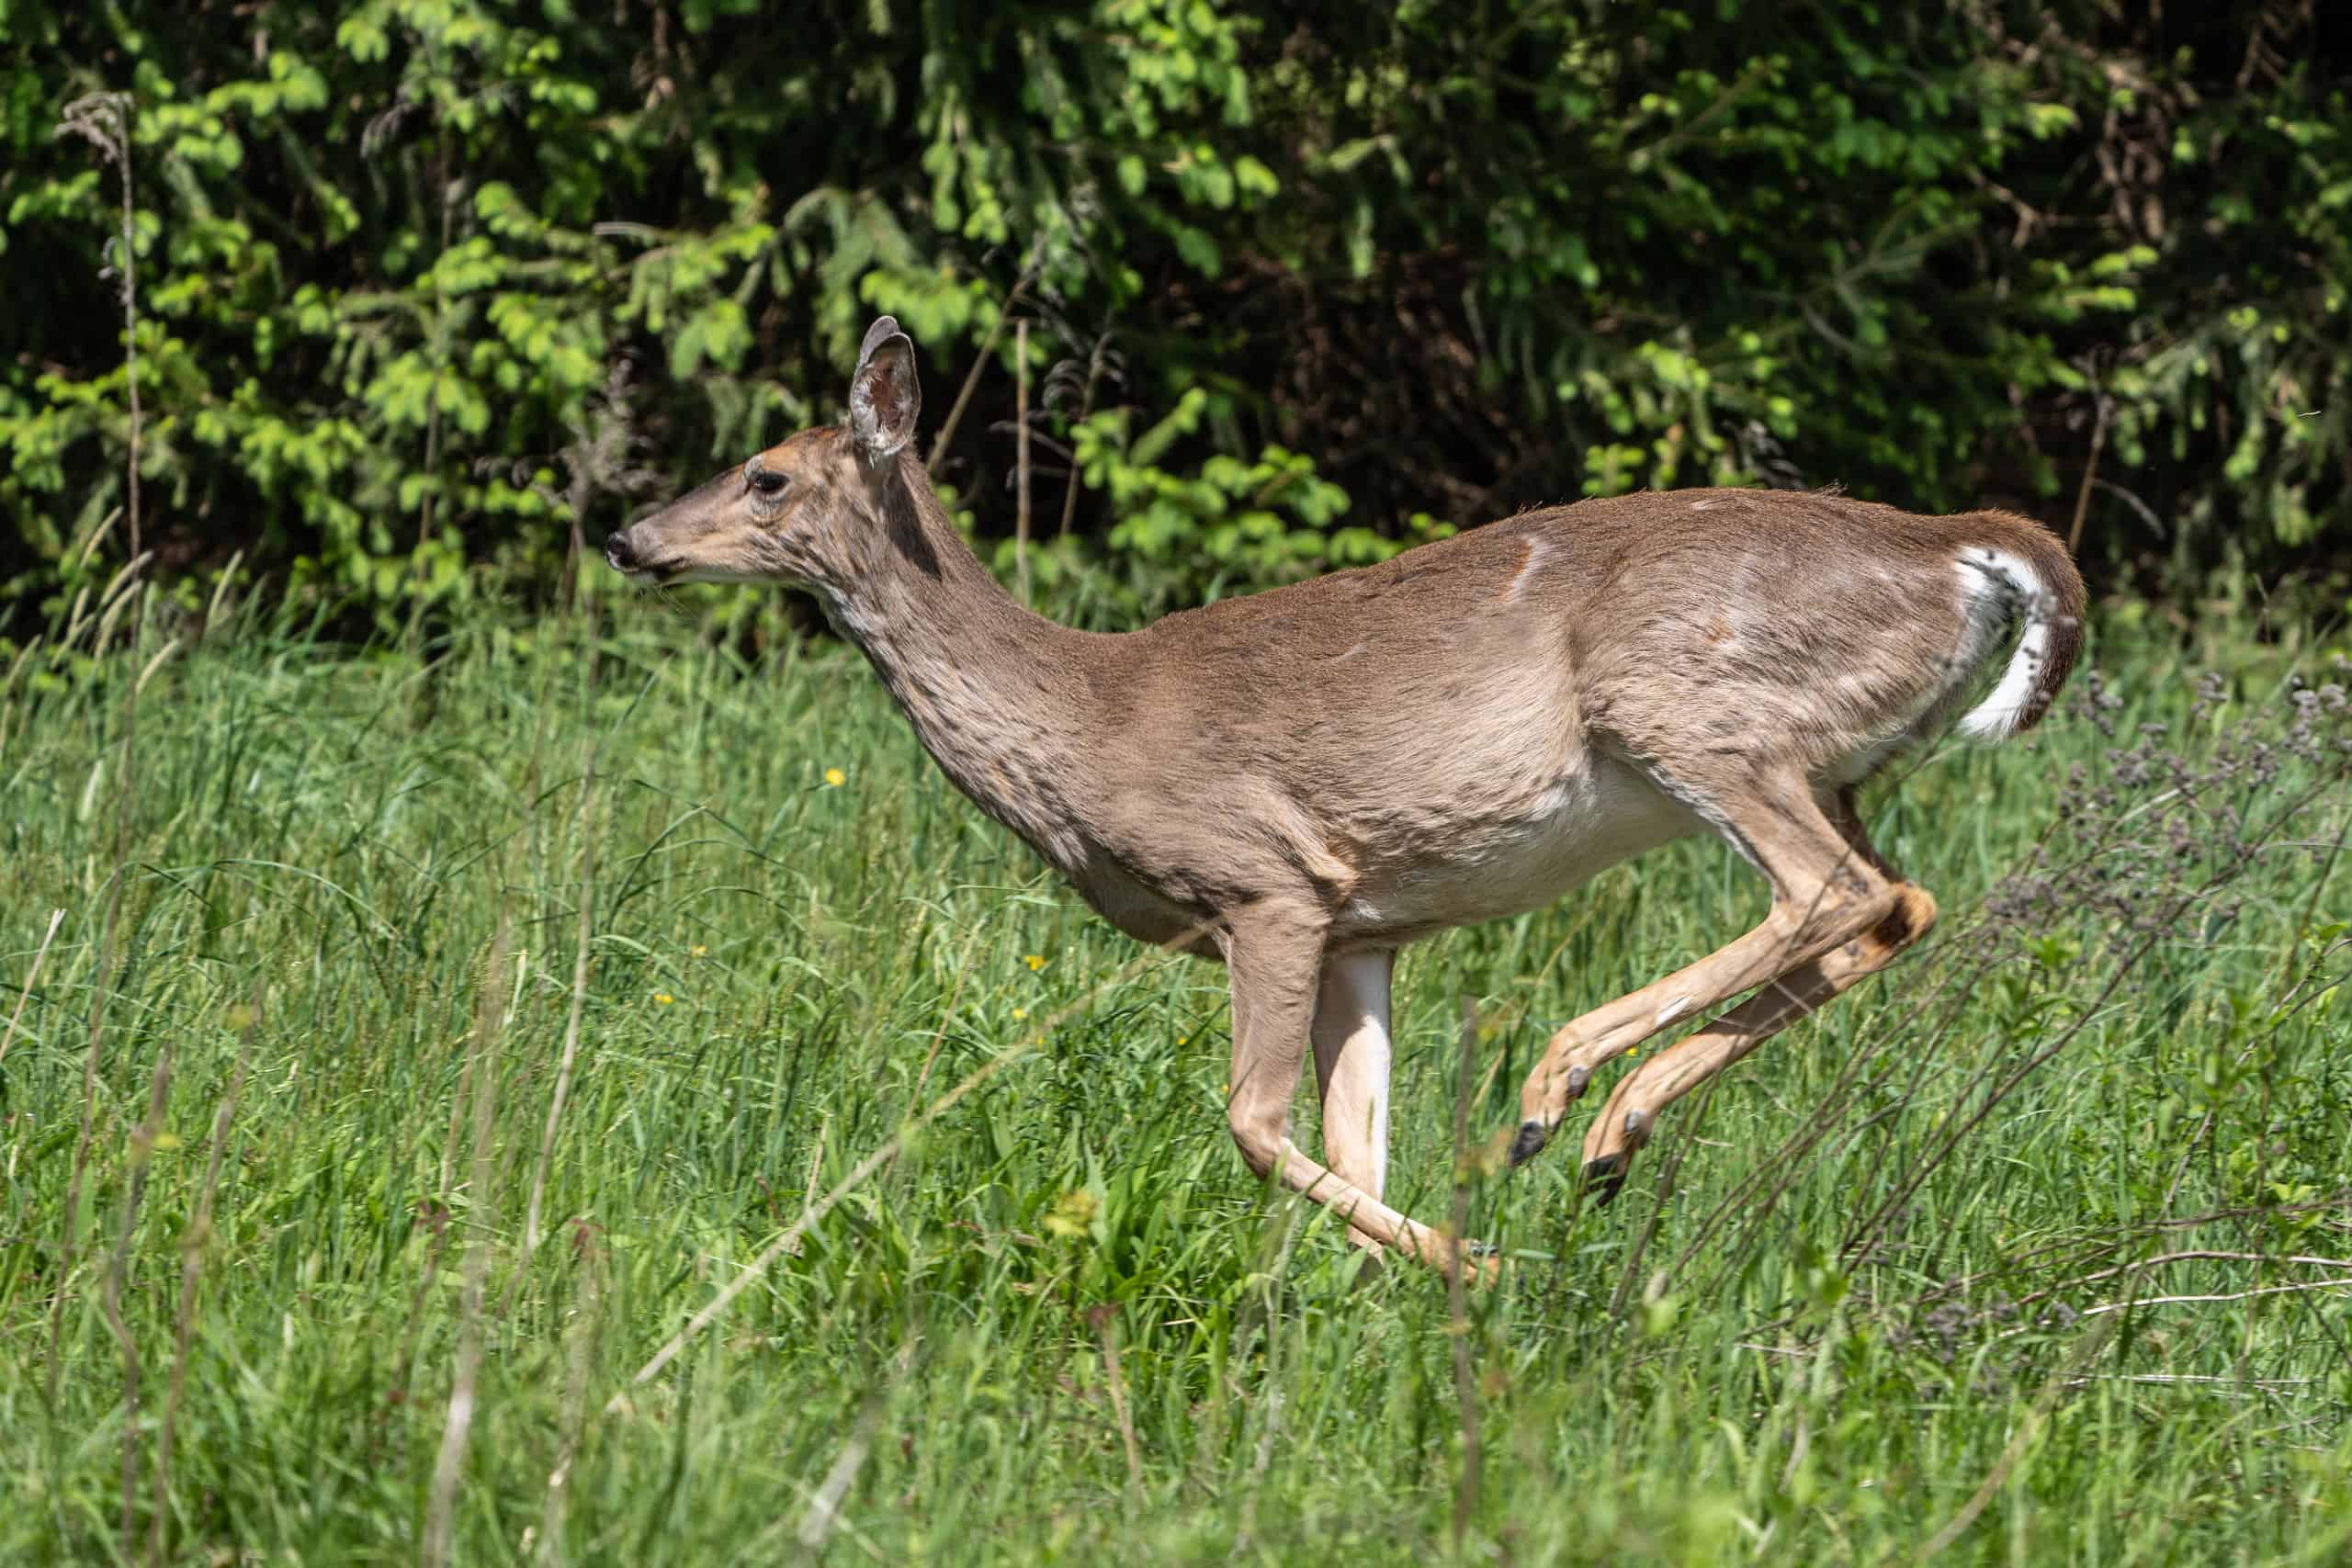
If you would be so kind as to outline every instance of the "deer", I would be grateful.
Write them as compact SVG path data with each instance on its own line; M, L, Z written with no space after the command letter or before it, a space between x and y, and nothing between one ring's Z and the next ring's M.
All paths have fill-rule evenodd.
M1501 1269L1493 1249L1416 1221L1386 1204L1393 971L1399 948L1439 931L1545 908L1602 870L1677 839L1712 832L1765 879L1770 912L1716 951L1557 1028L1522 1085L1510 1165L1536 1156L1606 1065L1681 1021L1713 1016L1618 1078L1584 1139L1581 1183L1607 1201L1669 1105L1917 944L1936 922L1937 902L1873 848L1856 809L1859 788L1894 759L1950 728L1984 741L2014 736L2047 714L2081 650L2086 589L2064 547L2039 523L1995 509L1929 517L1830 492L1722 488L1634 492L1520 513L1364 566L1202 605L1118 634L1068 628L1021 605L965 544L911 447L922 403L912 341L887 314L865 333L849 385L845 424L804 429L609 536L606 562L639 583L765 582L805 590L866 660L941 771L1125 934L1225 964L1230 991L1229 1134L1250 1172L1332 1210L1356 1246L1491 1280ZM1310 1053L1321 1105L1321 1162L1292 1142L1289 1112Z

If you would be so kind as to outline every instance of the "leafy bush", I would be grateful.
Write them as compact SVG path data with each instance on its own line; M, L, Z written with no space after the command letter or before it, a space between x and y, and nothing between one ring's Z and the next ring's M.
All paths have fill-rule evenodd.
M1081 485L1055 561L1088 553L1175 600L1261 584L1531 504L1647 485L1835 482L1918 507L2014 504L2079 535L2095 564L2154 581L2226 563L2266 574L2346 558L2352 164L2346 59L2310 7L2267 0L2127 16L2092 6L1815 6L1797 28L1777 5L1288 6L1182 0L813 0L783 24L749 0L521 7L489 0L131 0L104 8L19 0L0 15L0 269L8 280L14 351L0 361L0 579L28 626L123 492L130 390L107 253L118 221L113 170L55 126L66 102L96 87L131 94L147 542L181 575L242 560L396 619L467 593L481 570L557 588L569 554L628 508L836 409L862 324L895 310L922 345L943 446L933 464L993 535L1009 531L1013 318L1028 319L1046 494L1074 461Z

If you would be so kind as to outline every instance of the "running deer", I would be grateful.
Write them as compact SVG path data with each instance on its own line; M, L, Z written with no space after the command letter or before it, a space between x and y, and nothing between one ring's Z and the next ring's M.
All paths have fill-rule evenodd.
M1620 1078L1584 1141L1584 1177L1610 1196L1668 1105L1917 943L1935 921L1936 902L1873 850L1854 810L1856 788L1892 758L1949 723L1986 740L2022 731L2044 715L2079 653L2085 589L2064 547L2036 523L1993 510L1934 518L1824 493L1712 489L1634 494L1525 513L1369 566L1178 614L1125 635L1086 634L1022 608L966 547L910 446L921 406L912 343L885 316L866 333L850 389L848 425L804 430L611 537L607 562L639 581L760 581L806 588L865 655L939 766L980 808L1016 833L1123 932L1225 963L1231 992L1230 1132L1247 1164L1344 1215L1353 1240L1453 1269L1482 1252L1384 1203L1394 954L1415 938L1544 906L1609 865L1684 835L1713 831L1769 881L1773 903L1761 924L1707 956L1560 1027L1523 1086L1512 1164L1537 1154L1603 1065L1662 1030L1757 992ZM1310 1048L1321 1092L1324 1164L1287 1136L1293 1091ZM1988 695L1966 705L2021 626Z

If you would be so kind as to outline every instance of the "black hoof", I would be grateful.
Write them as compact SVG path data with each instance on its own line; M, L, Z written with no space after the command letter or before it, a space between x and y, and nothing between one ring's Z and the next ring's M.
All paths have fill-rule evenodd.
M1531 1120L1522 1122L1518 1129L1508 1155L1509 1164L1515 1168L1532 1157L1545 1146L1551 1135L1550 1129L1539 1121Z
M1606 1206L1621 1190L1631 1162L1630 1153L1620 1153L1589 1161L1584 1168L1583 1179L1597 1206Z
M1498 1257L1499 1252L1494 1244L1476 1240L1471 1240L1464 1244L1463 1250L1466 1257L1480 1259Z

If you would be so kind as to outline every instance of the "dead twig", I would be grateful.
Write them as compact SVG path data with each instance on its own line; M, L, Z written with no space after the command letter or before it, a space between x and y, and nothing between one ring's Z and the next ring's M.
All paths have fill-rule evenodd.
M38 948L6 1030L0 1032L0 1061L4 1061L16 1035L30 990L37 982L45 957L66 913L61 908L52 911L46 931Z
M943 457L1008 319L1013 316L1043 269L1043 236L1035 244L1013 288L982 341L976 357L943 424L925 465L926 473L935 477Z
M2091 493L2110 421L2112 400L2105 392L2095 388L2095 421L2090 446L2067 539L2067 549L2070 556L2078 554Z
M1131 1487L1139 1497L1143 1481L1138 1445L1129 1411L1115 1333L1112 1330L1117 1309L1115 1303L1103 1303L1089 1309L1086 1316L1096 1331L1102 1351L1106 1382L1127 1465Z
M1016 381L1016 570L1020 597L1024 607L1031 604L1028 550L1031 529L1031 473L1029 409L1028 321L1025 317L1017 322L1015 335Z
M586 1404L604 1296L605 1259L593 1227L582 1224L577 1233L576 1258L584 1281L578 1322L570 1331L561 1422L562 1438L557 1460L548 1475L538 1540L538 1561L549 1568L567 1561L562 1543L568 1517L569 1476L586 1430Z
M2080 1310L2080 1317L2097 1317L2140 1307L2174 1304L2222 1303L2272 1295L2299 1293L2327 1290L2352 1292L2352 1278L2338 1278L2253 1288L2240 1292L2208 1293L2190 1293L2132 1298L2124 1301L2101 1303ZM1995 1337L1996 1340L2010 1338L2034 1331L2035 1325L2011 1329Z

